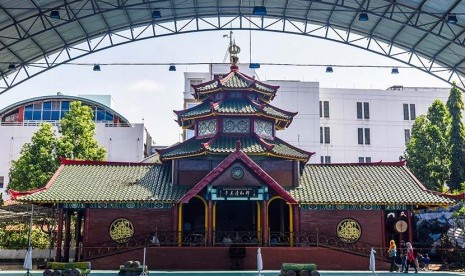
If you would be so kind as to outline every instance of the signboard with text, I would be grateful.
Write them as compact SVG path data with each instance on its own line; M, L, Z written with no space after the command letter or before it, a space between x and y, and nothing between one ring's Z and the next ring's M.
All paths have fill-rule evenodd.
M266 193L267 195L267 187L252 186L246 187L233 187L222 186L218 187L209 187L209 194L212 200L263 200Z

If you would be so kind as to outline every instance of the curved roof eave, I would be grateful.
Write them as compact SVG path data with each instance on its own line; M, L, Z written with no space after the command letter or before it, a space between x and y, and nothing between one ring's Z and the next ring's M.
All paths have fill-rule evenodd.
M31 103L36 101L53 100L61 100L80 101L87 104L94 105L112 113L113 114L119 117L122 121L132 127L132 124L124 117L113 109L103 104L93 100L87 98L74 96L64 95L48 95L32 98L31 98L14 103L0 110L0 117L7 112L27 103Z
M220 1L206 0L202 1L184 0L160 1L153 0L103 1L88 1L72 0L68 1L50 0L39 3L32 1L5 1L0 8L0 54L2 58L0 64L0 94L14 86L42 72L97 51L143 39L198 31L232 29L247 29L289 33L321 38L357 47L383 55L417 68L450 83L453 77L458 77L463 87L465 74L465 0L438 1L430 0L415 0L389 1L381 0L359 1L345 1L323 0L319 1L281 0L259 3L267 8L266 16L253 15L254 1ZM360 13L366 13L370 20L359 20ZM39 66L28 66L40 60L45 61ZM117 35L120 41L112 40L111 35ZM152 18L152 11L159 12Z

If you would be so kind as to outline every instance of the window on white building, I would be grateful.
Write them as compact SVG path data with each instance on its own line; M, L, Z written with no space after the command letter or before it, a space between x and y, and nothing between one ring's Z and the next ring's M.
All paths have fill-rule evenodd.
M371 157L361 157L357 158L360 160L357 162L362 163L371 163Z
M4 176L0 176L0 189L4 188Z
M369 107L369 103L367 102L357 102L357 119L369 119L370 117L369 112L370 114Z
M319 101L319 110L320 118L329 118L329 101Z
M330 144L330 128L328 127L320 127L320 143L323 144Z
M408 145L410 142L411 134L411 130L409 129L404 129L405 145Z
M331 156L320 156L321 165L322 164L330 164L331 162Z
M361 145L365 144L366 145L370 145L371 141L370 136L370 128L358 128L358 144Z
M416 118L415 104L408 104L404 103L403 106L403 110L404 120L415 120Z
M331 156L321 156L321 164L330 164L331 162Z

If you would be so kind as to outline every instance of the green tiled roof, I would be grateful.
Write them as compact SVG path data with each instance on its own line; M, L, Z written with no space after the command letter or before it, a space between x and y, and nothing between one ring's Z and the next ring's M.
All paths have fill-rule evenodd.
M249 87L252 83L253 82L243 77L236 73L234 73L234 74L226 76L224 79L225 80L224 82L220 80L220 81L224 87L233 88L245 88Z
M302 206L309 205L387 205L393 206L406 205L451 205L454 201L434 194L424 189L404 167L397 164L381 163L379 164L348 164L306 165L303 171L300 187L287 189L293 198ZM137 164L109 164L103 163L67 164L62 166L55 179L52 179L48 188L42 191L22 197L20 201L40 203L120 203L127 202L150 203L173 203L178 201L190 190L188 186L172 186L171 165ZM263 150L263 147L251 144L244 144L243 150L251 152ZM225 143L224 147L230 148Z
M176 111L179 117L178 121L182 125L181 121L209 114L215 112L221 114L241 114L243 115L248 114L252 115L257 114L262 114L287 121L291 121L295 113L286 112L279 109L273 106L268 104L264 104L263 110L260 104L252 101L248 99L231 99L227 98L218 102L216 106L213 109L210 102L204 102L198 105L186 110L182 111Z
M215 80L208 82L196 88L195 90L201 92L206 91L210 91L218 88L219 86L218 82Z
M211 107L210 102L204 102L200 104L185 110L179 111L177 111L180 117L183 118L197 117L198 116L207 114L211 112Z
M223 79L214 80L197 85L193 85L195 93L196 98L201 99L205 97L201 95L207 95L214 92L224 89L232 90L233 89L240 89L245 90L251 89L260 93L266 95L267 101L273 98L278 88L275 86L268 85L253 78L234 70L227 75Z
M256 136L248 137L216 136L212 138L197 139L192 138L176 146L159 151L160 155L162 159L169 159L202 154L204 153L221 154L229 154L235 151L237 139L241 141L241 149L244 153L252 155L270 155L284 158L297 159L303 161L307 161L311 154L300 149L296 148L277 138L273 140L260 139Z
M197 139L194 137L174 146L162 150L158 150L161 159L170 159L185 156L197 155L201 153L204 149L202 144L207 142L212 138Z
M208 151L215 153L227 153L229 154L235 151L237 139L241 141L241 149L244 153L249 154L261 154L267 151L266 147L255 138L244 137L240 138L236 137L218 137L211 142L208 146Z
M219 113L225 113L246 114L252 114L258 111L259 111L256 105L255 105L251 102L249 100L241 99L226 99L224 100L219 102L217 107L214 109Z
M301 204L350 204L403 205L439 205L450 204L452 200L439 196L425 190L411 175L404 166L384 164L350 164L306 165L301 178L301 187L289 190L290 194Z
M109 164L99 164L83 165L71 164L65 165L58 176L46 190L21 198L22 201L31 201L39 203L74 203L85 202L89 203L110 202L174 202L180 199L188 189L185 187L173 186L171 176L171 166L167 165L156 165L152 164L142 165L113 165Z

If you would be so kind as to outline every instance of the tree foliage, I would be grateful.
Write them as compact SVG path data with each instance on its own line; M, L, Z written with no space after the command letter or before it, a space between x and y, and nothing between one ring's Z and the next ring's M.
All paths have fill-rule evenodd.
M0 227L0 248L5 249L22 249L27 248L28 244L28 240L29 222L24 222L22 223L15 223L4 225ZM48 235L39 229L33 226L31 234L31 246L37 249L48 249L50 244Z
M22 148L20 156L12 165L9 174L10 178L9 189L20 191L24 191L44 187L53 174L57 169L60 163L59 157L86 160L104 160L106 155L106 150L102 147L100 147L94 137L95 133L95 124L93 120L93 112L91 108L87 106L83 106L81 102L77 101L71 103L69 111L60 122L61 129L60 130L61 136L57 139L50 123L46 123L42 124L38 131L32 137L31 143L26 143Z
M10 181L8 185L9 189L21 191L29 190L39 188L44 186L59 166L55 152L56 146L56 140L52 125L48 123L44 123L32 137L31 142L23 145L20 156L17 160L12 162L12 166L9 173Z
M61 136L58 140L58 152L59 156L73 159L88 160L104 160L106 155L106 151L104 147L100 147L94 137L95 135L95 124L93 121L93 111L90 107L83 105L80 101L71 102L69 114L68 112L60 122L61 126L61 131L60 129Z
M462 92L454 85L451 90L447 104L451 117L451 124L449 146L451 153L451 161L450 170L451 172L449 185L452 190L459 190L465 179L465 136L464 127L462 121L462 113L464 109L464 104L462 100Z
M407 146L405 155L408 167L421 182L429 189L439 191L443 191L449 178L450 154L448 148L448 134L450 126L450 117L447 109L444 103L439 100L435 100L429 109L427 115L420 115L415 121L412 127L412 134L410 142Z

